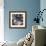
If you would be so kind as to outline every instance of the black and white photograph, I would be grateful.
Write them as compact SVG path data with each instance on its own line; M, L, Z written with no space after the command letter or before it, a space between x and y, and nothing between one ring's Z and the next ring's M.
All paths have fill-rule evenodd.
M24 11L11 11L9 12L9 16L10 20L9 18L10 23L10 27L25 27L26 25L25 26L26 16L26 12Z

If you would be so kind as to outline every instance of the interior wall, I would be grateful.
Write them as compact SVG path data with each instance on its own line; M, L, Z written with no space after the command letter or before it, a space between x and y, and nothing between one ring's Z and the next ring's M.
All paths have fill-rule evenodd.
M32 25L33 25L37 24L32 20L37 16L36 11L37 13L40 9L40 0L4 0L4 36L5 40L10 41L15 41L15 42L19 40L21 38L25 37L25 36L28 32L32 31ZM17 28L13 29L9 28L9 11L27 11L27 28L23 29L15 29Z
M42 17L43 17L43 21L44 22L40 21L40 25L45 26L46 28L46 19L45 21L46 17L46 10L44 10ZM46 0L41 0L40 3L40 7L41 11L44 9L46 9Z
M4 0L0 0L0 42L3 42L4 40Z

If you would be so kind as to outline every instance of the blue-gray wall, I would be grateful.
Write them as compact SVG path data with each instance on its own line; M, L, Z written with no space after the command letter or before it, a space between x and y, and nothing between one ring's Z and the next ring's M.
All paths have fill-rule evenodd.
M46 27L46 10L44 10L42 17L43 17L43 23L41 20L40 25L41 25ZM41 0L40 3L40 10L42 11L44 9L46 9L46 0Z
M5 38L4 36L5 40L10 41L17 41L21 38L25 36L26 34L32 30L32 28L31 28L33 24L34 26L35 22L33 22L34 17L38 16L36 15L36 11L37 13L40 9L40 0L4 0L4 32ZM27 28L25 29L15 29L17 28L13 29L10 29L9 26L9 11L13 11L11 10L15 11L19 10L17 11L27 11Z

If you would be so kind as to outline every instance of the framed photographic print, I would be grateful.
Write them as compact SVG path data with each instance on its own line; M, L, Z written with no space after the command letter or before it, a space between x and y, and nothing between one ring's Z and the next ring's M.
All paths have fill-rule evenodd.
M9 26L12 28L25 28L26 26L26 11L10 11L9 14Z

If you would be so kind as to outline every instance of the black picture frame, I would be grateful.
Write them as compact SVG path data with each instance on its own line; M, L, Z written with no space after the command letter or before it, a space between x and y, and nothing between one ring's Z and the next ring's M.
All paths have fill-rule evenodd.
M26 28L27 26L27 12L25 11L9 11L9 27L12 28Z

